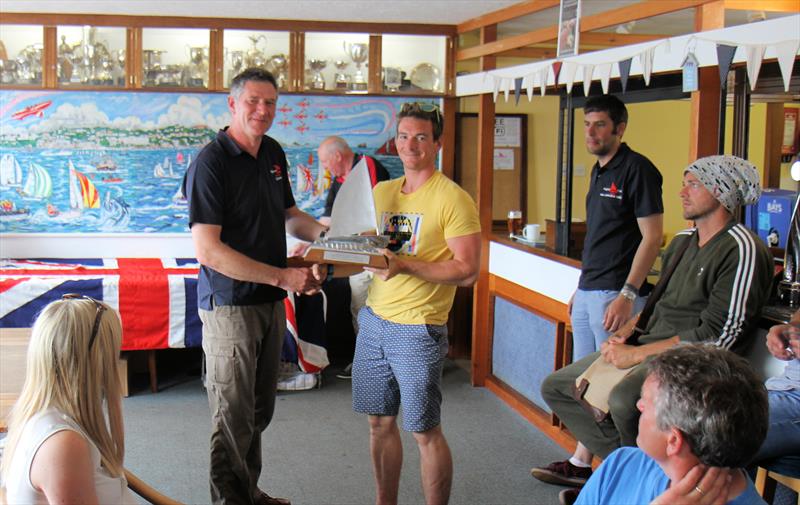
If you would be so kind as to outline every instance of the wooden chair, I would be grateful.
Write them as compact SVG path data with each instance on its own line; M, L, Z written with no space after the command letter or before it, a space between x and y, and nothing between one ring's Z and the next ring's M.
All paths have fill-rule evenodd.
M800 479L786 476L776 472L768 470L762 467L758 467L755 483L755 487L764 500L770 504L773 502L776 489L778 482L798 493L798 505L800 505Z
M135 493L143 498L149 503L156 505L184 505L180 502L172 499L162 494L147 484L129 470L125 469L125 476L127 480L129 488Z

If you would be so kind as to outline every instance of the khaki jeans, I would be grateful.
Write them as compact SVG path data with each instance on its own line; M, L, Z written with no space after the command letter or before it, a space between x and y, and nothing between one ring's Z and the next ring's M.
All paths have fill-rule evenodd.
M203 325L203 349L205 353L207 374L206 385L212 417L212 430L210 446L210 490L213 504L251 505L259 493L257 484L261 471L261 434L270 423L274 410L279 361L285 330L285 313L283 300L277 302L248 306L216 306L211 311L199 310Z

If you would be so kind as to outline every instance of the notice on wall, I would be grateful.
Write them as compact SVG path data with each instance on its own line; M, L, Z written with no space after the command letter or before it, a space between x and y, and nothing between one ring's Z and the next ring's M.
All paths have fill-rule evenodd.
M493 164L494 170L514 170L514 149L499 149L495 148L494 151L494 162Z
M497 117L495 120L495 135L494 142L495 146L510 147L521 147L521 118L515 117Z

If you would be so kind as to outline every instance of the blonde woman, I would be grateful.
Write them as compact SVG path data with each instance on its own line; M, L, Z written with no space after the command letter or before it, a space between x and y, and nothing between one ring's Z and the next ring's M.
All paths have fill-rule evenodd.
M0 472L8 504L80 503L85 504L136 503L125 481L123 466L124 443L120 385L117 369L122 334L120 319L108 306L89 297L78 295L65 295L62 299L51 303L45 307L35 322L28 351L26 377L22 392L9 417L9 432Z

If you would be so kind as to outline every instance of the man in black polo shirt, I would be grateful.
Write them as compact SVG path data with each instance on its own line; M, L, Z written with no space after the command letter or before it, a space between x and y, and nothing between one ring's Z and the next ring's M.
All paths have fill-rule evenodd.
M631 150L622 140L628 121L627 109L622 101L610 94L587 99L584 109L584 131L587 150L598 158L592 170L590 185L586 199L587 233L583 250L581 274L578 287L569 304L573 334L573 363L598 350L607 337L643 308L645 300L639 293L660 248L663 229L662 177L656 167L645 157ZM547 482L568 485L582 485L591 473L592 453L580 443L569 460L530 470L534 477Z
M284 299L287 290L312 294L320 289L321 276L317 268L286 268L286 232L307 241L316 240L327 228L296 207L289 183L285 153L277 141L265 135L275 116L278 86L271 73L252 67L235 77L231 85L228 103L232 115L231 124L203 149L189 169L184 181L184 190L189 202L190 227L197 257L202 266L198 281L198 301L207 371L206 386L212 414L212 429L210 455L210 487L213 504L229 503L269 505L288 504L288 500L270 497L256 486L261 470L261 434L270 423L274 409L279 360L285 329Z

